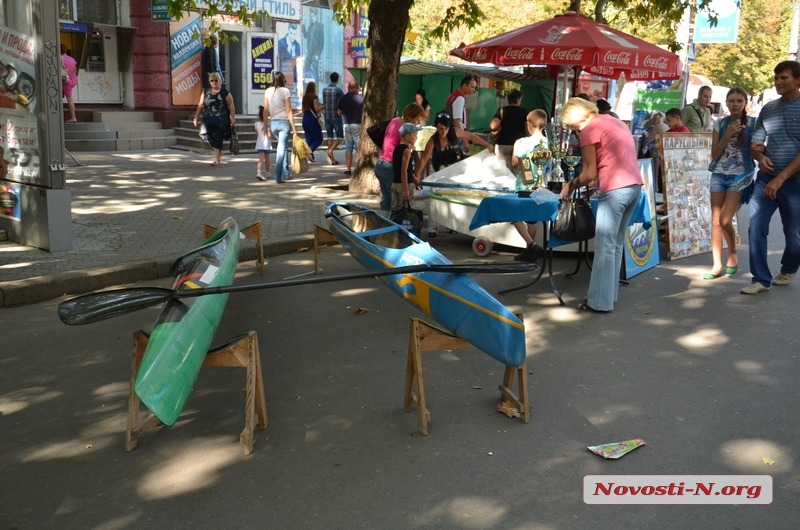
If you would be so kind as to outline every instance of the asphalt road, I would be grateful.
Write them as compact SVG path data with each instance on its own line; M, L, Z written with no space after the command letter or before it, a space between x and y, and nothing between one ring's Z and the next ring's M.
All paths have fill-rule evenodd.
M402 411L409 317L419 313L373 279L232 294L217 336L218 343L251 329L258 333L270 424L258 435L253 454L244 457L239 438L244 418L243 369L203 368L182 416L174 426L146 433L132 453L123 452L133 331L152 327L158 308L83 327L65 327L56 317L57 300L1 311L3 333L0 366L0 528L379 528L416 529L709 528L796 528L800 522L798 385L797 284L749 297L737 293L750 279L742 275L710 282L699 279L709 266L707 255L662 264L636 277L622 289L617 310L607 316L580 312L573 307L584 295L589 273L584 269L573 279L555 276L568 305L559 306L546 281L500 298L510 307L525 312L533 416L528 425L497 412L502 365L474 349L425 353L427 399L432 418L428 437L418 434L416 414ZM706 475L771 475L774 500L770 505L590 505L583 502L585 475ZM263 278L250 263L241 263L236 283L251 283L312 274L312 252L272 257ZM643 437L647 444L615 461L591 454L586 446ZM336 245L321 252L325 274L360 272L358 264ZM455 262L474 261L467 238L442 234L435 244ZM524 282L519 275L479 275L474 277L492 292ZM554 270L572 270L573 258L559 257ZM499 253L488 259L509 262L511 253Z

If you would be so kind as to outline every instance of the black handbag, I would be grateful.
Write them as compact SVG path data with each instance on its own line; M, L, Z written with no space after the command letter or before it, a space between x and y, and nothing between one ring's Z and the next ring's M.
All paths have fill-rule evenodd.
M560 200L557 215L552 230L553 235L565 241L582 241L590 239L595 236L595 218L588 200L582 198L572 197L572 198Z
M423 224L423 210L412 208L409 201L404 201L402 207L392 211L390 220L395 223L400 225L408 231L417 236L420 236Z
M391 120L386 120L388 121L377 122L366 129L367 134L377 147L382 148L383 141L385 136L386 130Z
M238 155L240 151L238 136L234 128L231 126L230 133L230 151L231 155Z

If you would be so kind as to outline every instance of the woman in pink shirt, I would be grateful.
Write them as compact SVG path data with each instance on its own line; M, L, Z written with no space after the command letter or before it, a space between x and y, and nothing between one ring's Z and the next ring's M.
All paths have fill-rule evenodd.
M562 114L563 125L579 133L583 167L581 174L562 189L561 198L566 199L576 190L596 180L600 192L596 220L595 251L587 298L578 308L582 310L607 313L613 309L618 296L619 276L622 262L626 231L639 199L643 183L637 163L637 151L632 134L623 122L609 115L600 115L594 103L578 98L571 98L564 107Z
M404 123L410 123L418 125L424 121L425 110L416 103L410 103L404 108L402 117L393 118L386 129L380 155L375 165L374 172L378 180L381 194L380 209L383 215L389 217L391 209L392 185L394 178L394 171L392 161L394 149L401 141L399 130Z

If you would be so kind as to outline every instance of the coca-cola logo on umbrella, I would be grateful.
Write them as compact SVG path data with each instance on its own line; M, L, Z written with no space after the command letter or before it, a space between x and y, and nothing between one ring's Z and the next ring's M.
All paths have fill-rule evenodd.
M646 55L643 61L643 66L660 70L666 70L669 62L667 57L654 57L650 55Z
M523 47L521 48L506 48L505 53L506 58L523 60L528 61L534 61L534 48L530 47Z
M573 47L569 49L555 48L550 55L550 59L554 61L565 61L574 64L578 63L583 60L584 49L582 48Z
M555 25L547 28L547 35L543 38L538 41L544 44L556 44L568 33L569 27L561 25Z
M631 60L632 54L629 52L616 52L608 51L604 56L604 62L608 64L613 64L618 65L627 66L631 64Z
M677 56L650 43L612 28L605 24L596 22L583 15L572 12L516 29L471 45L462 45L450 53L457 56L478 62L489 62L499 65L566 65L588 69L594 68L593 73L615 78L625 73L627 78L674 79L681 78L680 63Z

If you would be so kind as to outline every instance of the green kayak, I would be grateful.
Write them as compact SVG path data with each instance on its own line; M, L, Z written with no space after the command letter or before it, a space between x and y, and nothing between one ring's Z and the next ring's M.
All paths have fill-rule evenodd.
M214 294L203 296L170 300L163 307L149 340L135 383L134 390L142 402L164 424L172 426L183 409L220 321L228 298L228 294ZM216 233L199 247L177 259L173 264L170 271L175 277L173 288L179 291L209 287L232 285L238 262L239 229L235 220L227 218L220 224Z

